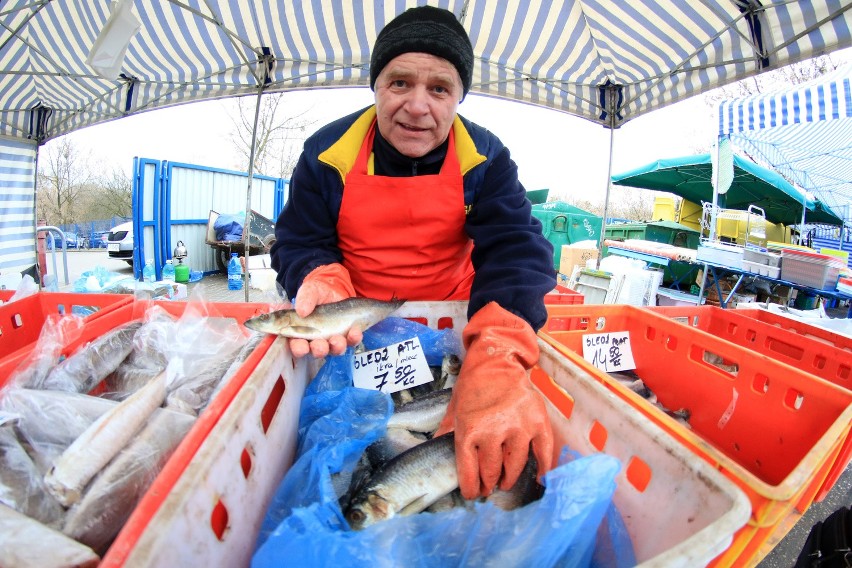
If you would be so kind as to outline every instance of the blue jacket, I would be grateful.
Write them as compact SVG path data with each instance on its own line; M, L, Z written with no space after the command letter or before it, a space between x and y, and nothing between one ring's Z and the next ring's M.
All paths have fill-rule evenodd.
M531 215L531 205L518 178L516 164L511 160L509 151L493 133L457 115L453 126L463 181L466 212L465 230L474 243L472 261L475 273L468 310L469 317L491 300L529 322L536 331L544 325L547 316L542 297L556 286L552 244L543 237L541 223ZM289 298L293 298L306 275L317 266L343 262L342 254L337 245L336 229L346 175L352 167L375 114L375 107L371 106L326 125L307 139L291 179L287 203L276 223L276 241L271 249L272 265Z

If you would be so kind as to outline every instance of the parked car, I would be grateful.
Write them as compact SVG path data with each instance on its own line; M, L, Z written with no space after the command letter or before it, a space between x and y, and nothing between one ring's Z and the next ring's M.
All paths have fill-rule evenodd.
M132 266L133 264L133 250L134 246L133 225L132 221L115 226L111 229L107 238L107 249L109 258L122 259Z
M79 248L80 241L76 233L65 232L65 246L66 250ZM49 236L53 237L47 241L47 248L51 249L62 250L62 237L57 233L51 232Z
M108 244L108 238L110 234L110 231L96 231L92 233L89 242L91 248L101 248L106 249Z

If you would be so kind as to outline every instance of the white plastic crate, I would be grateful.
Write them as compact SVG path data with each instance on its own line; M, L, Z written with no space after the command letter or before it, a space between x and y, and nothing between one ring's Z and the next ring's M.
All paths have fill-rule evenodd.
M743 267L743 262L744 248L739 246L710 241L702 241L697 250L696 255L696 259L699 263L704 262L740 269Z
M781 279L813 288L823 290L834 290L837 283L842 262L837 258L819 254L792 250L782 250Z
M296 447L299 408L306 384L317 369L311 358L294 360L283 339L274 342L242 388L222 414L158 508L147 511L143 500L103 561L102 566L249 566L259 530L272 496L292 463ZM703 566L728 546L734 533L748 520L750 511L746 496L729 481L624 402L619 400L540 339L541 362L534 374L550 386L542 390L552 402L547 405L559 450L564 443L584 455L598 451L588 437L592 428L606 428L605 452L621 460L625 470L619 474L614 500L625 521L641 566ZM408 302L395 313L436 328L453 327L460 333L466 323L467 302ZM569 418L561 411L570 397L574 409Z
M781 269L777 266L772 266L758 262L744 260L742 268L746 271L751 273L776 279L779 277Z
M734 535L750 519L751 509L747 496L728 479L632 407L616 397L594 378L543 341L539 340L541 354L538 368L548 376L542 377L533 372L534 380L549 399L548 410L554 430L554 452L566 444L584 456L601 451L620 460L623 470L618 474L614 502L624 520L634 546L638 565L644 567L704 567L730 546Z

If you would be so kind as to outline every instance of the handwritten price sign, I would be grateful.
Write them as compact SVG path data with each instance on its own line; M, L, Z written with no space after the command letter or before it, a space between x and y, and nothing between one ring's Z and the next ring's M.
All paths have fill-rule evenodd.
M611 333L591 334L583 336L583 358L596 367L606 372L612 372L636 369L632 353L629 332L615 332Z
M355 387L392 393L432 381L433 377L418 337L374 350L353 355L353 381Z

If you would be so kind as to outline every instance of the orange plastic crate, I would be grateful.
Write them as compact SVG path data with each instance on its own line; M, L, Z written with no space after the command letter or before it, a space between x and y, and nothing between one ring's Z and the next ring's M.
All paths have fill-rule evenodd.
M783 329L797 333L803 336L825 342L848 351L852 351L852 340L847 336L822 327L816 326L800 320L788 317L766 310L758 308L737 308L737 313Z
M729 341L791 365L852 392L852 351L818 339L811 333L801 333L765 322L760 319L746 316L740 312L757 310L728 310L713 306L688 307L652 307L648 309ZM815 497L815 501L821 501L832 488L852 459L852 434L846 438L838 459L829 473L824 484ZM817 327L802 323L801 330L806 325L812 328Z
M731 546L713 562L719 565L747 562L776 527L795 507L803 510L812 502L840 453L852 419L852 393L774 359L705 332L687 326L644 308L610 305L548 306L549 319L539 336L598 378L614 393L632 405L734 481L747 494L753 510L749 524L738 531ZM636 372L664 406L672 410L689 409L689 429L585 360L582 355L584 336L592 333L629 332Z
M0 306L0 360L21 350L29 349L38 339L49 314L71 315L76 308L95 309L95 312L85 317L86 321L94 320L119 307L131 303L134 299L133 295L113 294L85 293L40 292Z
M198 417L195 423L169 459L104 557L102 565L121 565L124 557L133 547L134 543L146 526L150 517L160 506L219 420L230 407L272 345L275 337L270 334L253 352L238 371ZM143 317L146 310L152 303L144 301L133 301L131 296L131 301L87 321L83 328L80 336L68 342L62 349L62 354L67 356L116 327ZM269 311L269 305L256 303L208 303L209 316L232 317L241 322L256 315ZM283 383L269 381L262 386L269 389L258 417L258 429L266 429L277 416L284 389ZM180 316L187 307L187 302L159 301L153 303L162 307L174 316ZM247 477L252 457L246 452L242 464L238 460L234 467L245 467ZM28 353L18 352L10 357L16 364L22 362ZM211 530L223 531L224 527L215 526L220 520L210 518ZM251 385L252 396L261 396L254 390L260 390L259 385ZM0 388L9 378L7 374L0 376ZM283 371L279 370L273 371L276 376ZM97 392L100 387L95 387L92 392ZM298 405L294 415L298 416Z
M584 296L583 294L565 286L557 285L553 290L544 296L544 304L584 304Z

